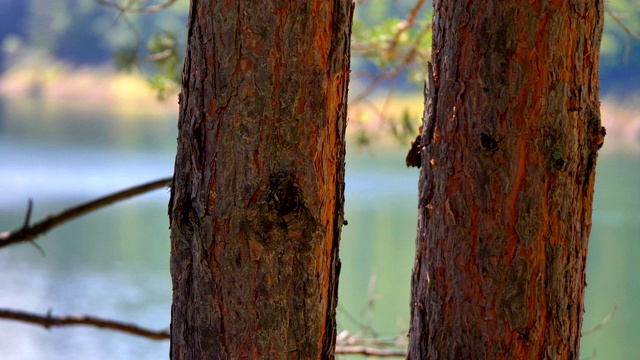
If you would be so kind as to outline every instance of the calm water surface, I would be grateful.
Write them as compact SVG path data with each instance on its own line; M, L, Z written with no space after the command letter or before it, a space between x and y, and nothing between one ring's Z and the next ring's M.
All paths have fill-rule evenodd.
M170 319L171 285L168 271L169 241L167 210L168 194L165 189L117 204L53 230L38 241L46 256L27 243L0 250L0 307L15 308L44 314L50 310L55 314L84 313L132 322L155 329L167 328ZM114 116L108 112L46 111L38 105L16 108L5 104L0 116L0 232L14 229L23 223L27 199L34 199L34 221L72 205L136 184L167 176L172 172L176 133L174 120L138 117L122 122L108 121ZM342 271L340 280L338 326L354 333L366 328L370 334L390 339L408 328L410 277L413 259L416 218L416 186L418 171L404 168L404 154L400 151L359 151L352 145L347 162L346 215L349 225L344 228L341 247ZM582 358L596 353L597 359L635 359L640 352L640 261L636 260L640 252L640 159L637 155L604 153L599 159L589 263L585 321L585 330L595 326L616 305L618 311L606 327L583 339ZM168 342L156 342L115 332L83 327L45 329L15 322L0 321L0 359L167 359Z

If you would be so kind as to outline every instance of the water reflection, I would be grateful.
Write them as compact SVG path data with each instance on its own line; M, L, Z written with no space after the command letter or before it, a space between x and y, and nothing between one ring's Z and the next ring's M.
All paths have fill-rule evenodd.
M115 205L53 230L38 242L47 255L43 257L29 243L0 250L0 307L11 307L45 314L50 308L55 314L86 313L134 322L159 330L169 324L171 286L168 271L169 242L166 212L167 191L160 191ZM35 108L21 109L6 106L0 124L0 231L13 229L22 224L27 198L35 200L34 219L110 192L168 175L172 172L175 143L175 123L169 120L132 119L126 122L86 120L87 113L64 113ZM417 170L404 168L403 152L378 151L348 158L345 217L350 224L342 230L339 327L356 333L360 327L349 315L373 327L382 336L395 336L408 327L410 274L413 261L416 216ZM611 154L600 157L599 163L592 237L590 247L585 329L595 326L616 303L619 311L606 327L583 340L583 354L588 355L596 348L599 358L633 359L640 350L637 339L640 334L640 288L636 275L640 269L635 255L640 251L637 235L640 231L640 158L634 155ZM11 359L157 359L167 357L169 343L151 341L112 332L80 327L47 330L14 322L0 321L0 357ZM376 299L372 318L368 318L370 294ZM368 288L373 273L377 280L373 292Z

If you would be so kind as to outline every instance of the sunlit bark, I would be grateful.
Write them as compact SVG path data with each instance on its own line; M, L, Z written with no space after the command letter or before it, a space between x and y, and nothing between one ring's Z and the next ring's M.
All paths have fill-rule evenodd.
M434 1L433 50L433 73L427 95L422 137L422 169L419 187L419 223L413 283L409 359L578 359L580 331L584 309L585 273L597 150L603 143L604 131L600 124L598 92L598 57L603 21L603 1L446 1Z
M171 266L174 290L171 331L171 359L191 359L332 358L335 339L335 311L339 273L338 245L343 216L344 162L347 87L349 75L349 41L352 12L351 1L200 1L192 0L188 30L189 35L180 105L178 149L170 210L172 243Z

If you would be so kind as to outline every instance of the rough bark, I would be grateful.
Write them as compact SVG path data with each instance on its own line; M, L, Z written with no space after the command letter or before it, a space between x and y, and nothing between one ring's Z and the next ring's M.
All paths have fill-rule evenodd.
M427 86L422 141L422 163L419 187L419 217L416 259L413 278L409 359L578 359L582 320L586 262L597 151L605 137L600 124L598 90L598 57L603 21L603 1L466 1L442 0L434 2L432 73Z
M352 5L350 0L317 1L206 1L192 0L188 30L188 46L183 74L183 88L180 97L179 135L170 213L172 247L171 264L173 288L171 359L190 359L333 358L339 265L338 247L343 215L343 204L346 109Z

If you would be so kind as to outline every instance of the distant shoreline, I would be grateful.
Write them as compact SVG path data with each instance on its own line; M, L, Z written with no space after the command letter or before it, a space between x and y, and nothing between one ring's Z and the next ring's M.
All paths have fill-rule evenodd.
M27 67L7 71L0 76L0 98L17 102L38 100L58 108L92 111L107 111L128 116L134 115L157 115L165 118L178 113L177 94L164 100L158 100L157 94L142 75L133 73L121 73L109 68L83 68L71 70L64 67L51 66L43 69L38 69ZM386 99L376 99L349 105L349 137L364 137L364 143L389 143L388 138L402 126L402 117L409 117L412 124L416 128L422 116L422 93L415 93L394 98L387 102ZM608 130L603 151L614 150L623 150L640 151L640 94L622 100L605 97L602 101L601 112L603 125ZM416 135L404 133L400 136L410 139Z
M41 70L29 67L10 70L0 75L0 97L7 99L37 99L50 104L62 107L90 107L120 109L148 114L163 114L178 113L177 93L174 99L158 100L157 94L140 74L123 73L107 68L82 68L71 70L61 67L52 66Z

